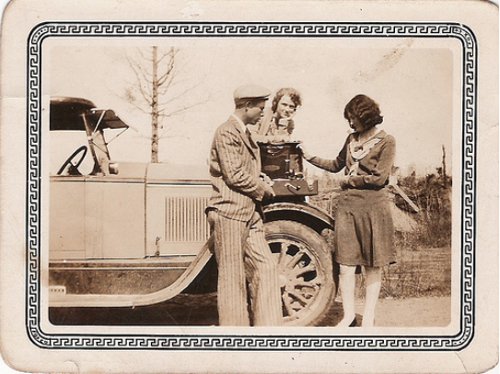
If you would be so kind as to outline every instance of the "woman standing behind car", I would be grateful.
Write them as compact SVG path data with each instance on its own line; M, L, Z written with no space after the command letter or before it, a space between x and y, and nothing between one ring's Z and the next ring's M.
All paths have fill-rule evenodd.
M348 137L336 160L329 160L310 155L302 148L304 158L317 167L333 172L338 172L345 168L345 174L341 181L341 193L336 214L336 246L335 259L340 265L340 287L342 295L344 316L337 326L344 327L352 325L355 320L355 270L357 265L364 265L366 277L366 293L362 327L374 326L375 307L380 293L382 266L395 262L395 250L393 240L394 231L389 199L385 187L388 183L390 173L393 166L395 153L395 139L376 126L383 121L378 104L366 95L357 95L345 106L344 115L353 131Z
M259 125L251 131L253 132L252 136L254 140L265 143L280 143L290 141L295 125L293 118L297 110L302 104L301 94L295 88L281 88L276 93L272 101L272 105L270 109L265 110L263 117Z

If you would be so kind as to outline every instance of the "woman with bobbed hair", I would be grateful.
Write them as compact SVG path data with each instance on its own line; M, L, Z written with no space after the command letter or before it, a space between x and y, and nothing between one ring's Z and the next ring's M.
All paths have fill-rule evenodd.
M390 207L390 201L386 188L394 161L395 153L395 139L376 126L384 122L378 104L366 95L357 95L345 106L344 115L352 130L336 159L330 160L310 155L302 148L304 158L312 164L322 169L335 173L345 169L344 175L340 184L342 189L336 213L336 243L335 260L340 266L340 280L339 284L342 295L344 316L337 326L342 327L352 326L355 321L355 270L357 266L365 267L366 293L362 324L363 328L374 326L375 307L380 294L382 267L395 261L395 250L393 240L394 230Z
M297 110L302 104L301 94L295 88L285 87L278 90L272 100L271 109L267 109L264 113L262 120L258 127L253 130L253 139L262 142L278 142L289 141L295 126L293 118Z

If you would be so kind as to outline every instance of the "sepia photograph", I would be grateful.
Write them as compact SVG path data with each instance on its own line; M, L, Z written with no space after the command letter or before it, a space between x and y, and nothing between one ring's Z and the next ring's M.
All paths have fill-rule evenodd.
M497 9L484 3L456 1L463 8L459 13L439 1L425 1L433 11L427 14L416 4L394 2L388 14L378 2L269 2L266 9L281 12L280 17L262 14L264 2L175 1L162 5L152 0L144 9L129 1L79 4L50 0L46 9L30 0L16 0L4 16L2 54L1 167L4 183L1 189L0 347L8 366L30 372L236 372L240 373L479 372L492 368L498 357L498 274L498 135L497 36L490 31L498 27Z
M47 59L50 132L49 290L50 321L55 324L180 324L195 325L374 326L376 308L378 326L447 326L451 320L451 227L453 87L453 51L448 48L429 48L413 38L376 43L327 41L266 40L216 41L191 40L134 47L59 46L51 48ZM253 230L264 234L263 263L253 264ZM214 213L228 220L226 229L209 221ZM428 91L418 84L426 79L434 82ZM272 276L264 274L266 265L274 267ZM269 318L255 316L262 303L262 313Z

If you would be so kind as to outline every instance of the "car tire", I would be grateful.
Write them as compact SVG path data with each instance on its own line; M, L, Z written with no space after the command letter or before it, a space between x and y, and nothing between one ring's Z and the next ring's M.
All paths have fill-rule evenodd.
M332 256L331 251L326 241L314 230L300 223L286 220L277 220L265 224L266 239L272 252L276 257L278 264L280 282L282 297L284 326L312 326L320 324L330 309L335 298L337 288L334 282Z

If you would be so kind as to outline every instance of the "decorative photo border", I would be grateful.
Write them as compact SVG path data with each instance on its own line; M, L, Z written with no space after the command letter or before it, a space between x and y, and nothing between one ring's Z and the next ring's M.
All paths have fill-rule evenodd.
M165 350L182 350L289 351L300 350L323 351L455 351L463 349L470 343L474 335L475 247L476 134L477 102L477 42L474 34L467 26L456 23L414 23L258 22L45 22L33 28L27 40L27 104L26 247L26 327L29 338L37 347L54 349ZM452 336L417 335L405 336L377 335L356 336L340 335L180 335L138 334L46 333L41 328L41 236L42 146L42 45L47 38L81 37L93 38L136 37L213 37L361 38L457 38L463 47L462 104L461 242L460 264L461 268L460 332Z

